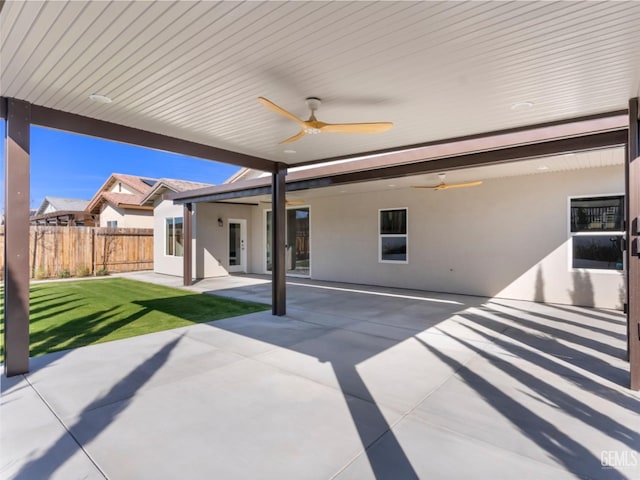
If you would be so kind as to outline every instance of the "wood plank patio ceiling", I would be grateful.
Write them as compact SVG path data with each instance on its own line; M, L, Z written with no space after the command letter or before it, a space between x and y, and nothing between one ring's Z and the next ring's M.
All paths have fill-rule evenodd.
M637 40L637 26L640 22L640 3L632 2L94 2L8 2L0 13L0 95L22 99L35 104L224 149L291 164L625 109L629 98L638 95L640 79L640 44ZM330 122L393 121L396 128L379 135L311 135L290 146L297 152L288 156L277 142L297 132L297 125L263 108L255 99L264 95L302 118L308 116L303 98L313 95L324 99L318 118ZM103 105L88 100L92 92L110 96L114 103ZM529 110L511 109L516 102L534 102Z

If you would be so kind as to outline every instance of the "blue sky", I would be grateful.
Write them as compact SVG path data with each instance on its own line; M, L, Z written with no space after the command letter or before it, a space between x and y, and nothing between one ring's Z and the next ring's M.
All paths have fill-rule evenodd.
M236 166L192 158L58 131L36 127L31 127L31 208L37 208L45 196L51 196L86 199L90 199L112 172L158 178L171 178L219 184L239 170ZM2 178L0 202L4 211L4 168L0 174ZM5 142L1 141L0 152L4 167L4 154ZM4 136L5 122L0 120L0 130Z

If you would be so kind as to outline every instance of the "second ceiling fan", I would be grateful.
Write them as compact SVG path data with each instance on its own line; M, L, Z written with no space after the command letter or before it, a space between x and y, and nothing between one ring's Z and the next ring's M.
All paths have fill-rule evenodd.
M333 133L380 133L388 130L393 127L393 122L355 123L332 124L323 122L316 119L315 114L321 103L321 99L314 97L307 97L306 102L311 112L308 120L303 120L292 114L264 97L259 97L258 100L261 104L273 111L298 123L301 127L301 132L280 142L280 144L289 143L296 141L308 134Z
M483 183L482 181L477 181L465 182L450 184L445 183L445 179L446 175L445 173L438 174L440 182L438 185L432 186L419 186L421 185L412 186L412 188L416 188L431 189L436 191L449 189L456 188L460 188L477 186Z

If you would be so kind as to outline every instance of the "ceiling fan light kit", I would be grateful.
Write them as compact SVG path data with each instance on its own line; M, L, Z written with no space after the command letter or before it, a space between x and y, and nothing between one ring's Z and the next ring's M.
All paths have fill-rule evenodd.
M321 100L316 97L309 97L305 99L310 112L310 118L305 121L292 114L264 97L259 97L258 100L262 105L278 114L290 119L301 125L301 129L299 133L280 142L280 144L289 143L296 141L306 135L316 135L322 133L380 133L393 128L393 122L356 123L340 124L332 124L319 121L315 118L315 113L321 105Z

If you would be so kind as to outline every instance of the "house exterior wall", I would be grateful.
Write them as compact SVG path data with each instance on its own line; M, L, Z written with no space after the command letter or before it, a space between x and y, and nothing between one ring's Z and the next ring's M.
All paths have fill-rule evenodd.
M252 250L251 245L255 239L252 230L252 210L256 207L241 205L236 205L217 203L200 203L195 205L195 215L194 219L195 231L194 238L197 234L197 239L194 250L194 256L195 262L194 273L197 278L204 278L228 275L229 261L228 257L229 245L228 219L247 219L247 271L252 271ZM219 217L223 222L222 228L218 224Z
M229 240L228 219L247 219L247 225L247 271L251 271L251 228L253 207L249 206L199 203L194 205L192 239L193 237L193 274L195 278L208 278L228 275L229 259L228 261ZM179 276L183 276L183 257L169 256L165 255L165 219L171 217L183 217L183 205L174 205L172 201L165 200L154 203L154 272ZM218 226L218 218L223 219L223 227Z
M154 204L153 218L154 240L154 272L163 274L183 276L183 256L172 256L166 255L165 248L166 230L166 219L174 217L183 217L183 205L174 205L172 201L168 200L157 200ZM192 241L195 245L195 234Z
M137 191L128 186L124 183L118 181L114 182L114 183L109 191L111 192L120 193L124 193L137 195L141 193Z
M311 222L311 277L316 279L485 296L621 309L624 296L624 275L617 271L572 270L569 225L569 198L575 196L594 196L624 193L624 172L622 166L618 166L487 180L479 187L439 191L405 188L309 199ZM398 208L408 207L408 264L382 263L378 262L378 209ZM255 209L253 220L252 255L251 272L265 273L265 206Z
M106 204L100 212L100 227L107 227L109 221L118 221L118 228L153 228L154 224L153 211L129 210L116 207Z

